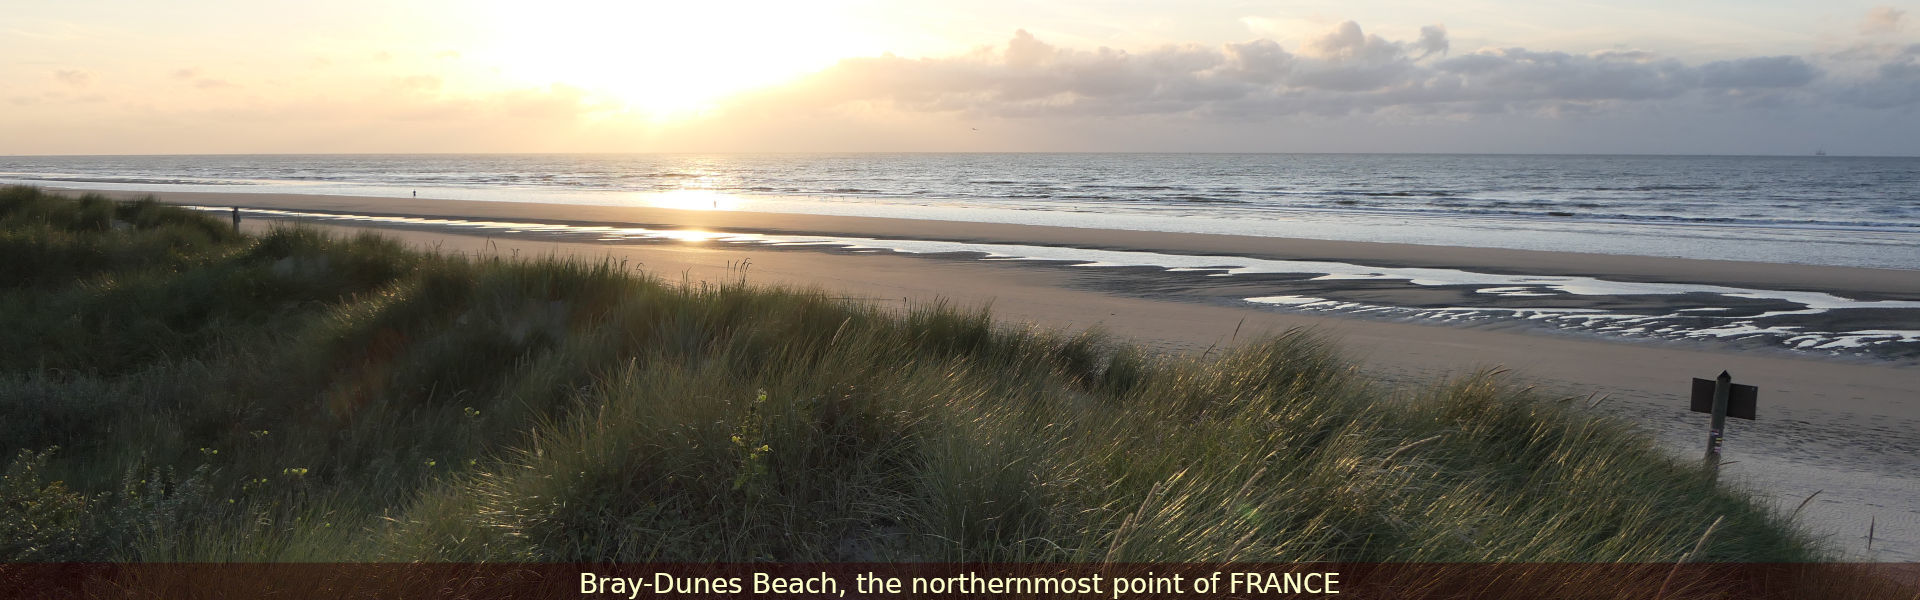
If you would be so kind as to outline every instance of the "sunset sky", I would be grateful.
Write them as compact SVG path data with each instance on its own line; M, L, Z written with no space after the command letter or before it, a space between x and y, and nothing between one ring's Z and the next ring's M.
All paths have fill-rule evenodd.
M1631 1L1613 2L1162 2L859 1L847 2L238 2L0 1L0 154L444 152L976 151L1567 152L1920 155L1920 6L1878 2Z

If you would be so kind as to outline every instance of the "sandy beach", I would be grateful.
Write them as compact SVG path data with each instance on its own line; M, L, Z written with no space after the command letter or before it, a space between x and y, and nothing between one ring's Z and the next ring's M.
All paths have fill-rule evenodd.
M1863 558L1915 560L1920 553L1920 484L1912 478L1920 445L1920 382L1910 364L1666 343L1638 343L1486 325L1462 326L1305 314L1197 293L1171 278L1152 285L1154 275L1009 261L693 241L636 243L577 242L416 227L373 227L411 245L448 252L613 258L665 278L818 287L828 293L896 305L943 300L968 306L989 305L1002 322L1077 329L1093 327L1168 352L1197 354L1289 328L1308 327L1337 340L1347 356L1384 379L1401 381L1501 367L1553 394L1584 402L1605 397L1595 408L1635 420L1684 456L1695 456L1705 436L1705 416L1686 411L1687 381L1725 371L1761 390L1760 420L1735 422L1729 429L1724 477L1747 482L1788 509L1819 490L1800 518L1838 547ZM750 233L936 240L1359 262L1371 265L1463 269L1485 272L1592 276L1621 281L1688 283L1830 293L1861 300L1920 298L1920 278L1907 271L1644 257L851 217L521 203L263 194L161 193L162 201L198 205L415 217L438 217ZM1876 532L1872 551L1865 547L1869 521ZM265 227L268 221L251 218L248 227Z

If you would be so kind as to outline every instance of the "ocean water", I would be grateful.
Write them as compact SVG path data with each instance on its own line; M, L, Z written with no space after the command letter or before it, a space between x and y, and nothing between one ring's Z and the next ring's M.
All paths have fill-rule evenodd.
M1198 154L901 154L767 155L345 155L0 157L0 182L98 189L303 193L543 202L561 204L636 205L878 216L1586 252L1909 269L1920 269L1920 158L1791 157Z

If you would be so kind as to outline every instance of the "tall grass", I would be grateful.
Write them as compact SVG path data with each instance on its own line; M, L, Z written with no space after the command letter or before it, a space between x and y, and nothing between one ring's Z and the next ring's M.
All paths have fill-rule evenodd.
M987 313L934 304L893 312L807 290L664 281L611 262L525 261L416 253L376 237L335 238L295 227L241 237L216 219L150 202L122 204L11 187L0 192L0 248L8 258L0 291L0 453L11 458L0 486L0 561L1177 561L1670 562L1691 551L1715 518L1724 522L1693 560L1795 562L1829 557L1743 491L1710 483L1625 425L1525 390L1492 371L1407 391L1373 385L1323 339L1296 331L1204 358L1155 356L1097 335L1000 326Z

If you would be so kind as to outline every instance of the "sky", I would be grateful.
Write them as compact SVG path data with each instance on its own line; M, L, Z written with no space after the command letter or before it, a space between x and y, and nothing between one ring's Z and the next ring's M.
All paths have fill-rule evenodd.
M631 2L580 0L493 2L343 0L323 3L0 0L0 154L1069 151L1595 153L1920 155L1920 5L1869 1L1451 1L920 1L916 0Z

